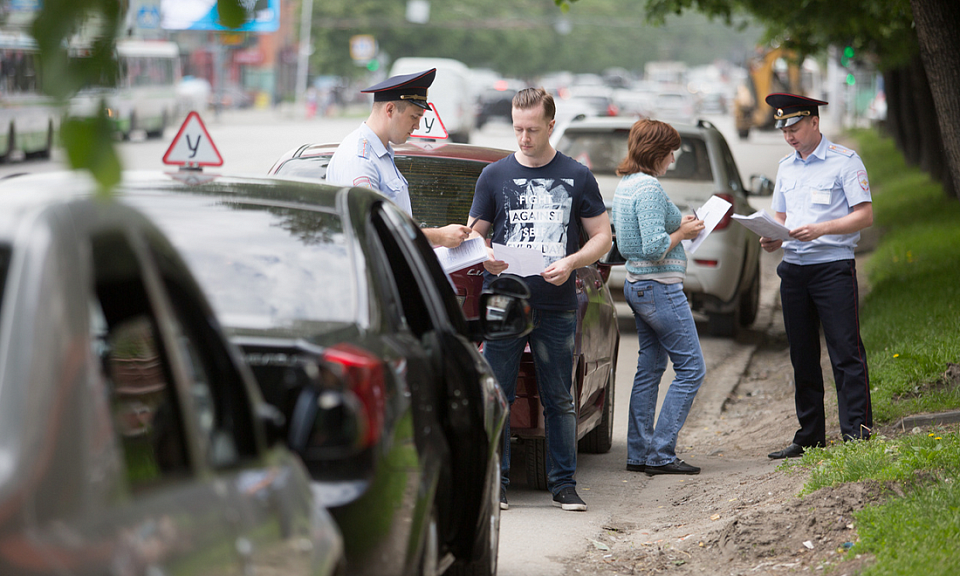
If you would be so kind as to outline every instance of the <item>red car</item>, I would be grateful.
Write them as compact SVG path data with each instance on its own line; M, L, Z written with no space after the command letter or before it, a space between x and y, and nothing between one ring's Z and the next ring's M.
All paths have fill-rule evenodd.
M619 334L615 307L606 283L611 265L598 263L578 269L576 282L579 305L575 352L574 396L577 405L579 450L586 452L603 453L610 451L612 440L615 381ZM455 223L466 223L473 198L476 180L485 166L510 154L509 150L426 141L418 144L408 143L395 147L395 163L409 183L414 220L422 227L432 227ZM511 433L522 449L513 453L524 458L528 482L537 488L546 489L546 450L543 413L537 391L532 355L528 347L522 357L515 400L510 413ZM270 170L270 174L292 177L323 178L330 158L338 144L307 144L285 153ZM477 302L482 289L482 263L450 274L466 318L477 318Z

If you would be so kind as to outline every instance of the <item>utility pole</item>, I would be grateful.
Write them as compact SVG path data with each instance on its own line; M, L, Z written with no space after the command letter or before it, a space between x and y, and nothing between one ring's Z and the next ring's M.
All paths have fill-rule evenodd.
M295 91L295 101L297 105L297 110L303 110L307 87L307 77L309 57L312 52L311 41L312 10L313 0L301 0L301 16L300 43L298 53L297 73Z

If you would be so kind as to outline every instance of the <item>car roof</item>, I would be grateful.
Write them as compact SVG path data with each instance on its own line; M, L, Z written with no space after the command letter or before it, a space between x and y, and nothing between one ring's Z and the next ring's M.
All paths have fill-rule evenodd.
M571 121L563 127L564 131L573 130L585 130L630 128L639 120L635 117L619 116L608 116L606 117L588 117ZM697 124L688 124L676 122L667 122L682 134L689 134L701 132L708 130L716 130L715 126L707 120L698 120Z
M66 170L33 174L22 174L0 179L0 241L12 242L20 223L30 214L38 213L50 206L83 200L94 197L108 198L131 194L140 195L166 191L219 194L254 198L261 203L288 204L292 202L311 205L334 211L339 187L319 183L315 180L291 177L218 175L191 171L124 171L120 182L111 193L103 193L98 184L88 172ZM288 186L277 186L278 181L288 182Z
M511 151L503 149L478 146L467 144L446 143L441 141L425 140L424 142L415 144L410 142L393 146L395 154L403 156L416 156L451 159L470 160L486 163L492 163L512 153ZM293 153L291 157L300 158L319 157L332 155L340 144L337 143L320 143L316 144L307 144L300 147Z

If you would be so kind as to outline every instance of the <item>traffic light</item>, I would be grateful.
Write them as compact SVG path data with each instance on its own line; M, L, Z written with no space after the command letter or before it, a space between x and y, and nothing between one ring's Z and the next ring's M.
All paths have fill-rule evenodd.
M377 71L380 67L380 63L377 58L373 58L367 62L366 67L369 71L373 72Z
M852 73L848 73L846 79L846 84L849 86L854 86L856 83L856 79L854 74Z
M841 65L846 67L855 56L855 51L853 47L848 45L844 49L842 54L840 60Z

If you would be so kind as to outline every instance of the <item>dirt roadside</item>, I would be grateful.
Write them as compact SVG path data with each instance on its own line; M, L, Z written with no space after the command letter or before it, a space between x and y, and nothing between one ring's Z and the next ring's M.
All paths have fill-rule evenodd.
M757 347L734 389L713 407L695 405L679 438L678 452L682 458L703 468L701 475L652 477L642 492L642 500L617 512L583 554L567 564L567 575L617 574L636 575L668 574L757 575L825 570L837 575L855 575L871 557L842 560L842 551L858 539L851 513L882 498L885 491L875 484L853 484L821 490L798 499L806 474L784 472L766 454L789 443L796 428L792 376L779 299L768 303L752 332L744 337L757 339ZM831 390L830 368L824 347L822 363L828 388L827 398L828 438L839 440L835 392Z

